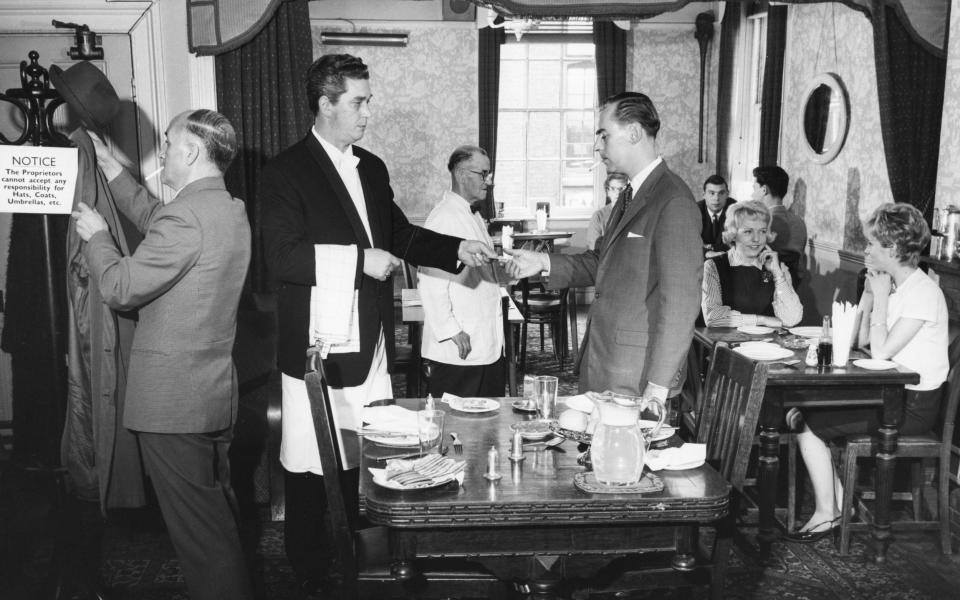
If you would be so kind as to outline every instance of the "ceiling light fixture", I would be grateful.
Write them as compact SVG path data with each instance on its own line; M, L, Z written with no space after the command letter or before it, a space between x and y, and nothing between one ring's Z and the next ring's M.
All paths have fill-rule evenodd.
M321 32L320 37L321 44L326 45L345 45L368 46L386 46L405 47L408 43L408 33L357 32Z

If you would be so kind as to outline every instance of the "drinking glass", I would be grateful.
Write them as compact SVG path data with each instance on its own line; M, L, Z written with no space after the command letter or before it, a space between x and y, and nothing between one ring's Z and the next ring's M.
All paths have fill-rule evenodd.
M441 410L422 410L418 412L418 426L419 448L421 454L430 454L439 453L443 436L444 418L445 412Z
M556 404L558 388L558 378L554 376L538 376L535 381L534 389L537 406L538 418L542 420L552 420L556 419Z
M523 407L527 410L532 410L537 407L536 392L535 388L536 384L536 376L532 375L524 375L523 386Z

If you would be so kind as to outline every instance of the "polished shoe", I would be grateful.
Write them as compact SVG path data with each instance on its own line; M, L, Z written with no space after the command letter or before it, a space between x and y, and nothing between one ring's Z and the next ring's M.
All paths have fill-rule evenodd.
M840 516L830 521L824 521L816 525L807 531L797 531L789 532L784 535L784 539L789 542L800 543L812 543L831 535L839 526ZM829 525L826 529L815 531L825 525Z

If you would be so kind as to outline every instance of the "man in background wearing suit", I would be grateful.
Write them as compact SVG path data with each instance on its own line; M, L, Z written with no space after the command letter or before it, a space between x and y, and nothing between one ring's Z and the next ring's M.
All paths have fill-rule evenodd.
M709 259L722 254L728 250L729 246L723 242L722 235L727 208L737 201L729 196L729 188L725 178L715 173L706 179L703 185L703 199L696 203L700 211L702 224L701 233L705 257Z
M238 305L251 254L251 236L245 205L227 192L222 175L236 154L236 132L224 116L205 109L181 113L170 123L163 152L161 181L176 192L172 200L165 204L153 197L124 169L99 138L93 138L98 160L120 209L145 236L131 257L122 256L101 215L81 202L73 215L78 233L87 244L85 254L92 280L98 283L103 300L115 311L139 309L139 322L133 338L123 424L138 434L144 462L178 556L191 600L253 598L230 498L228 451L238 407L237 377L232 358Z
M703 263L698 214L692 193L680 177L671 172L657 151L656 138L661 121L652 102L645 94L626 92L609 98L601 109L595 147L609 172L624 172L631 182L617 201L605 234L598 242L598 249L575 255L544 254L514 249L506 270L516 278L547 272L551 289L595 285L596 297L589 310L580 359L580 391L605 391L663 399L678 395L683 381L683 367L692 337L695 320L698 312Z
M338 431L356 432L362 406L393 397L389 372L395 351L392 272L402 261L456 272L462 263L475 268L496 257L492 248L478 241L466 241L411 225L395 202L384 161L354 144L363 137L370 115L371 92L368 69L361 59L350 55L324 55L312 64L305 77L309 105L316 117L313 128L304 139L273 158L263 172L261 191L266 262L278 285L279 340L278 357L282 383L281 462L285 469L285 549L302 591L306 597L324 597L328 586L335 585L338 573L330 572L335 550L327 546L324 534L325 497L319 453L304 379L306 349L317 341L330 350L323 362ZM359 443L354 433L340 437L344 489L354 494L347 504L357 514ZM314 333L344 323L354 329L335 342ZM333 304L331 290L340 299L344 287L349 291L346 303Z

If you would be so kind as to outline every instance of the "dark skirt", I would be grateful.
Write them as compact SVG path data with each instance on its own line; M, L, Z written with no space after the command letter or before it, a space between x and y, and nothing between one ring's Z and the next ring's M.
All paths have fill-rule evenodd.
M882 414L882 406L847 409L820 409L804 411L805 422L816 435L825 441L832 441L852 435L872 434L876 433L881 424ZM904 420L898 430L900 435L915 435L930 432L939 417L943 386L937 389L924 391L906 390Z

